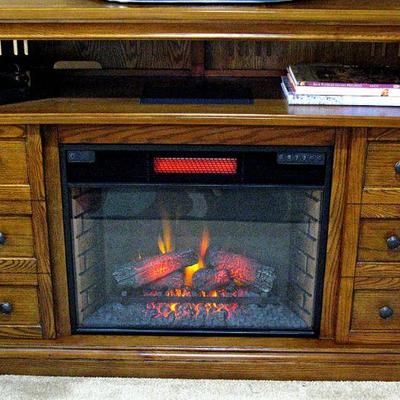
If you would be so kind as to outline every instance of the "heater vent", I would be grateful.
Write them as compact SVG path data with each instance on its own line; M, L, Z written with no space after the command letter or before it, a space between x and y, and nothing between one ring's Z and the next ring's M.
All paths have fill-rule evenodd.
M237 173L237 168L238 162L236 158L203 158L195 157L197 158L181 157L155 157L153 164L154 172L158 174L206 174L229 175L233 175Z

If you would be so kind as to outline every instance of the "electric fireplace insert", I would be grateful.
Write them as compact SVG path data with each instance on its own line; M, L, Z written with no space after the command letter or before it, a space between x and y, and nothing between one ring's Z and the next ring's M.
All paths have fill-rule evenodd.
M278 335L296 335L313 336L318 334L322 300L331 173L331 147L198 146L66 145L60 148L62 169L64 213L72 324L74 333L138 333Z

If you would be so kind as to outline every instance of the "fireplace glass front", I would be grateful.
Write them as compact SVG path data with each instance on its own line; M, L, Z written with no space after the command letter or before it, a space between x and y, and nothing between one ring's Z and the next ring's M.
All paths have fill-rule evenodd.
M183 147L158 146L70 145L61 148L64 207L72 323L75 332L258 334L271 335L314 335L318 333L326 246L327 214L329 196L331 153L330 148L316 147Z

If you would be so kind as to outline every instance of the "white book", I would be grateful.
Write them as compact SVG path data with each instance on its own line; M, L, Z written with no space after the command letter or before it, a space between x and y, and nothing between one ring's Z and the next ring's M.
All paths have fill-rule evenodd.
M288 78L296 94L301 95L313 95L346 96L361 96L384 97L400 97L400 88L388 88L370 87L330 86L306 85L298 84L294 76L291 68L289 66L288 71Z
M398 97L365 96L342 96L320 95L299 95L292 90L287 78L288 77L282 77L281 87L289 105L336 105L359 106L400 106L400 98Z

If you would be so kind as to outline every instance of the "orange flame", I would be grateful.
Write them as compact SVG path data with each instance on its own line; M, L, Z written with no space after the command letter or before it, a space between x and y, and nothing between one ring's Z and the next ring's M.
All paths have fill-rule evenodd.
M197 263L191 266L185 268L185 284L188 288L192 286L192 280L194 273L201 269L205 267L205 257L207 250L209 246L210 238L209 232L207 228L204 228L202 235L202 237L200 243L199 255L199 259Z
M208 229L204 227L199 248L199 258L196 264L186 267L184 271L185 275L185 288L167 290L164 295L168 297L176 297L185 298L185 301L179 302L158 302L154 301L147 303L146 307L149 312L152 311L152 318L167 318L171 316L175 319L189 318L198 318L202 313L206 317L212 314L224 312L228 320L239 306L238 303L196 302L189 301L193 294L191 290L193 277L196 271L206 267L205 258L210 242L210 237ZM161 253L164 254L174 251L174 247L171 223L164 211L162 221L162 231L158 238L158 247ZM197 291L197 297L210 297L214 298L219 297L227 297L227 292L223 289L219 290L207 291ZM158 297L158 291L151 291L145 294L151 297ZM232 297L238 297L234 293Z
M172 237L172 231L170 221L168 218L163 218L162 221L162 234L159 235L158 240L158 245L159 249L162 254L165 254L174 250L173 246Z

